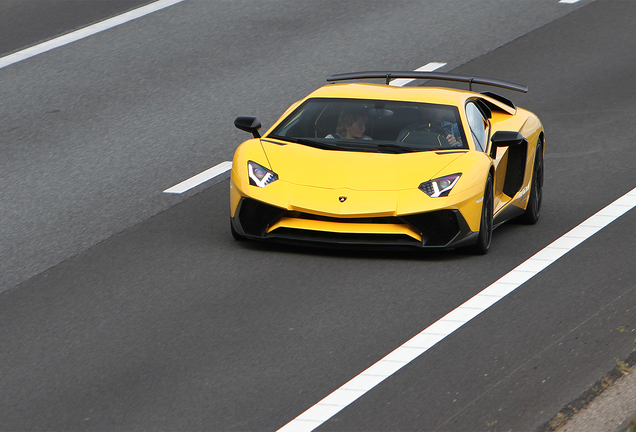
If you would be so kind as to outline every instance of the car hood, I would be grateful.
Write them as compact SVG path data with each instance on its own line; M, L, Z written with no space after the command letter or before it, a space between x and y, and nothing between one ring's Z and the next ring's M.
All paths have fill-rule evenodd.
M361 191L392 191L417 188L420 183L433 178L448 165L467 152L463 150L451 151L431 151L395 154L356 152L320 149L293 143L283 145L263 140L262 144L272 170L278 174L280 180L299 185L335 189L343 188Z

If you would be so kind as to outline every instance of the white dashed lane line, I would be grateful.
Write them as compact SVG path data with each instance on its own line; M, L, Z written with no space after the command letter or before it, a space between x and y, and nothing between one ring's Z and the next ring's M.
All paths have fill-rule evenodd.
M83 28L28 48L18 52L0 58L0 68L2 68L51 50L93 35L165 8L184 1L185 0L160 0L150 4Z
M416 71L422 71L431 72L436 70L446 65L446 63L431 62L415 70ZM415 80L413 79L395 79L390 82L390 86L404 86Z
M587 239L636 206L636 188L635 188L576 227L552 243L485 289L400 346L373 365L343 385L325 398L280 429L279 432L301 431L305 432L314 430L360 397L431 348L478 315L509 294Z
M232 166L232 161L225 161L203 172L180 183L170 188L163 191L165 193L181 194L201 184L230 170Z

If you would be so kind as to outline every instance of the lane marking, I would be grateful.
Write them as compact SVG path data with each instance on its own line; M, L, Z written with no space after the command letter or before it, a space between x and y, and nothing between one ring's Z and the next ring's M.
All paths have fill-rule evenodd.
M629 192L592 216L537 253L504 276L397 348L373 365L346 383L283 427L279 431L309 432L314 430L360 397L429 349L539 273L587 239L629 211L636 206L636 187Z
M446 63L431 62L415 70L416 71L426 71L431 72L440 68L446 65ZM404 86L415 80L413 79L396 79L391 81L389 85L394 86Z
M181 2L185 0L160 0L153 3L94 24L28 48L18 52L0 58L0 69L10 65L62 46L90 36L157 11Z
M570 4L578 3L581 0L560 0L559 3Z
M230 170L232 166L232 161L225 161L217 165L178 184L162 192L166 193L180 194Z

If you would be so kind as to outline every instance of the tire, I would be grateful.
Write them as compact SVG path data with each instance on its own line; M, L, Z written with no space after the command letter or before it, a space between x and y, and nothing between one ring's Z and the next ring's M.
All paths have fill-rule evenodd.
M482 209L479 233L477 243L470 248L470 252L476 255L485 255L489 250L492 238L493 226L493 180L492 175L489 175L487 180L482 203Z
M528 204L525 213L519 217L519 222L530 225L535 224L538 220L540 216L543 193L544 167L542 147L541 141L539 142L536 149L536 153L530 189L530 194L528 200Z
M242 241L246 240L246 237L243 236L238 233L234 228L232 224L231 217L230 219L230 226L232 237L237 241Z

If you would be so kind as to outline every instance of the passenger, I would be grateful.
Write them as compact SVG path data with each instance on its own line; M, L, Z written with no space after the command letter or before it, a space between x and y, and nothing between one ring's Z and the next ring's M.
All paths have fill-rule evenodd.
M461 134L457 123L453 123L444 119L445 110L432 108L420 108L420 112L422 116L421 121L411 125L407 126L401 130L396 141L401 142L412 132L418 130L428 130L440 133L447 140L451 147L463 147L463 144L461 140Z
M363 110L345 110L339 115L338 123L335 134L329 134L324 138L336 139L334 138L343 139L373 140L372 138L364 134L366 127L365 122L366 124L367 117Z

